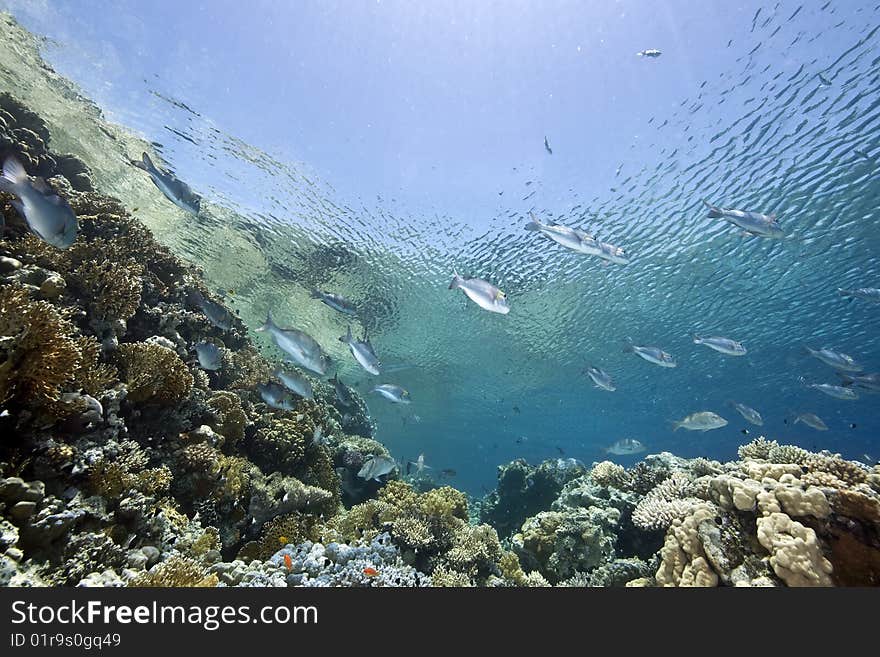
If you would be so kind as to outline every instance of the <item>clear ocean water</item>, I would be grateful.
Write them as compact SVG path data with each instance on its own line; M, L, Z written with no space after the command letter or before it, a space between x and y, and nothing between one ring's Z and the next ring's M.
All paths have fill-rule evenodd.
M379 438L397 456L456 471L451 483L476 495L494 486L496 467L514 458L602 460L605 447L623 438L638 438L649 451L727 459L756 435L863 460L879 456L880 404L865 390L856 401L833 399L801 383L839 383L835 370L804 353L804 345L850 353L869 372L880 371L879 304L841 298L837 288L880 287L880 3L849 1L646 2L301 2L89 2L0 0L0 6L38 36L45 59L102 110L104 119L152 143L167 164L204 199L197 219L160 198L145 176L140 191L114 181L112 172L139 155L122 139L112 149L96 138L97 113L66 111L58 89L27 89L62 126L56 141L75 143L103 182L179 254L200 266L250 327L257 328L270 308L279 324L305 329L327 350L340 377L366 396ZM606 265L524 229L530 211L627 249L631 263ZM360 307L352 331L368 331L385 371L377 378L363 371L340 341L349 319L308 296L316 288L344 295ZM747 237L726 221L708 218L702 198L724 207L777 214L786 239ZM487 313L448 286L454 271L492 281L509 295L509 315ZM710 432L673 432L671 422L701 409L716 411L730 423ZM742 340L749 354L735 359L692 343L692 332ZM679 367L660 368L623 351L627 338L673 353ZM394 405L368 390L378 383L396 383L411 392L411 405ZM617 391L598 390L582 370L592 363L613 375ZM752 406L764 416L764 427L751 426L726 404L730 399ZM0 83L29 79L22 62L0 61ZM829 427L824 433L791 421L795 414L816 413ZM610 457L627 466L643 455ZM661 57L636 56L645 49L660 49Z

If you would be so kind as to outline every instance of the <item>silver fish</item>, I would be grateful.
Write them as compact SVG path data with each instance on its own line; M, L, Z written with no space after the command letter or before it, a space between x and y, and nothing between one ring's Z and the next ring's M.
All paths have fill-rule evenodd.
M628 265L629 261L623 249L597 240L591 235L581 230L555 224L545 224L536 218L533 212L529 212L531 220L524 228L529 231L539 231L546 235L559 244L573 251L587 255L597 256L609 262Z
M264 384L262 383L255 385L261 397L266 404L274 408L284 410L295 410L295 403L284 387L279 384L272 382Z
M629 455L639 453L646 449L644 445L639 441L635 439L626 438L617 441L609 447L604 449L604 452L615 455Z
M856 386L860 388L874 392L880 392L880 373L874 373L859 375L848 375L838 372L844 386Z
M693 340L694 344L703 345L708 347L723 354L733 356L742 356L746 354L747 350L742 343L728 338L720 337L700 337L694 333Z
M347 330L346 336L341 336L338 340L348 345L352 354L358 363L368 372L374 375L379 375L381 365L369 340L366 335L360 340L354 340L350 325Z
M859 364L849 355L826 348L815 350L805 346L806 351L811 355L834 368L842 371L851 372L859 372L864 368Z
M461 289L466 296L482 308L488 311L501 314L507 314L510 310L506 295L500 289L484 280L476 278L463 278L456 271L448 289Z
M354 304L342 296L317 290L311 291L311 298L321 300L323 303L337 311L349 315L355 315L357 310Z
M802 413L795 416L794 424L800 422L820 431L826 431L828 428L824 421L816 415L812 413Z
M199 215L201 197L190 189L187 184L179 180L175 176L156 167L146 153L142 153L142 162L132 161L134 166L147 172L156 186L169 200L180 208L194 215Z
M325 436L323 433L323 427L320 426L316 426L313 432L313 436L312 441L313 445L318 446L327 446L329 443L329 436Z
M762 417L758 411L744 404L731 401L728 403L747 421L754 425L763 426L763 421Z
M275 324L272 318L271 311L268 311L265 323L255 330L268 332L278 347L292 358L294 363L310 371L323 376L326 372L328 364L327 359L320 346L311 336L297 329L282 329Z
M366 480L371 480L381 481L379 478L392 472L397 466L396 461L392 458L382 455L374 456L365 461L357 475Z
M419 456L415 462L409 462L416 466L417 473L422 473L423 470L428 469L432 467L425 464L425 458L423 453L419 455Z
M303 376L297 372L293 371L286 371L279 368L274 371L274 375L279 378L287 389L306 399L313 399L313 390L310 382Z
M382 384L373 388L372 391L381 395L392 402L397 403L410 404L411 400L409 392L399 386L392 384Z
M709 411L701 411L689 415L682 420L673 423L674 428L673 431L677 431L680 427L689 430L706 432L706 431L723 427L728 424L727 420L713 412Z
M709 218L721 218L741 228L748 234L768 238L783 238L785 234L778 222L775 214L767 215L755 212L720 208L702 200L709 210Z
M628 344L623 351L627 353L634 353L643 359L651 363L668 368L673 368L677 366L673 356L658 347L635 345L630 338L627 338Z
M221 369L222 365L222 353L216 345L206 342L200 342L194 346L200 366L204 369L215 371Z
M541 232L554 241L563 246L574 251L591 255L597 255L596 248L596 243L593 236L583 231L552 223L546 225L537 219L533 212L529 212L531 221L525 225L525 230Z
M585 371L597 387L609 391L615 391L616 387L610 375L600 368L593 366L588 366Z
M553 152L549 144L549 142L547 136L544 136L544 145L545 149L548 153L552 155L554 153Z
M860 397L857 392L851 388L829 384L805 384L810 388L817 390L831 397L843 400L856 400Z
M642 57L656 58L661 56L662 52L657 49L647 49L636 53L636 55Z
M67 202L57 195L42 178L37 178L32 182L21 163L13 155L4 160L2 177L0 175L0 191L14 195L19 198L12 201L12 205L24 219L31 231L44 241L60 249L65 249L71 246L76 239L78 228L77 217Z
M838 291L841 296L852 298L859 298L876 304L880 304L880 289L876 288L867 288L845 289L839 288Z
M337 399L342 405L347 407L352 405L353 399L350 391L347 386L340 381L338 377L338 371L329 382L333 384Z
M215 327L228 331L232 326L232 316L230 312L221 305L208 300L197 290L193 290L191 297L191 301L198 305L204 314Z

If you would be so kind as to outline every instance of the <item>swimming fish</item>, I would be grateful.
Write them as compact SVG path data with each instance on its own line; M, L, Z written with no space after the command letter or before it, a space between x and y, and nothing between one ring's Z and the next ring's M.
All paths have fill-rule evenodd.
M194 346L200 366L204 369L215 371L221 369L222 365L222 353L216 345L206 342L200 342Z
M78 230L78 220L70 205L53 191L43 178L36 178L31 181L22 164L13 156L8 156L4 162L2 176L0 176L0 191L14 195L18 198L12 201L13 206L26 222L30 230L44 241L60 249L66 249L72 245L76 238Z
M635 345L631 339L627 338L628 344L623 351L627 353L634 353L643 359L651 363L668 368L673 368L677 365L672 355L664 351L658 347Z
M859 298L876 304L880 304L880 289L876 288L867 288L845 289L839 288L838 293L842 296L852 298Z
M313 390L309 381L303 376L297 372L293 371L286 371L279 368L274 371L274 375L279 378L287 389L306 399L313 399Z
M317 290L311 291L311 298L320 300L325 304L335 310L344 314L351 315L355 315L357 310L354 304L342 296Z
M409 392L399 386L392 384L382 384L373 388L372 391L378 393L384 397L395 403L410 404L411 400Z
M841 377L843 386L856 386L863 389L875 392L880 392L880 373L873 373L861 375L848 375L838 372L838 375Z
M381 481L379 477L386 475L393 471L397 466L396 462L393 458L382 455L377 456L373 456L366 460L357 475L366 480L372 480Z
M826 78L820 73L818 73L817 76L819 79L821 85L827 87L832 85L832 82Z
M785 234L778 222L775 214L767 215L755 212L732 209L726 209L714 206L703 199L703 202L709 210L708 218L721 218L741 228L748 234L756 236L771 238L783 238Z
M596 256L595 247L596 243L592 235L581 230L571 228L554 223L543 224L530 210L530 220L525 226L525 230L542 232L558 244L575 251Z
M642 57L656 58L661 56L662 52L657 49L647 49L636 53L636 55Z
M815 350L805 346L806 351L811 355L834 368L841 371L852 372L862 372L863 366L859 364L849 355L826 348Z
M425 469L431 469L431 466L425 465L425 458L423 453L419 455L416 461L410 463L416 466L416 470L419 474Z
M694 344L703 345L708 347L723 354L733 356L742 356L746 354L747 350L742 343L725 337L706 337L704 338L694 334L693 339Z
M646 450L645 445L635 439L626 438L617 441L610 446L611 447L604 448L604 452L615 455L629 455L639 453Z
M293 566L292 558L289 554L285 553L284 556L284 562L288 571L291 571Z
M294 401L284 387L274 382L264 383L260 383L256 385L258 392L265 403L271 407L282 410L294 410L296 406Z
M469 299L485 310L501 314L507 314L510 310L505 293L487 281L477 278L463 278L456 271L448 289L461 289Z
M294 363L319 375L325 375L327 368L328 362L319 345L311 336L297 329L284 329L277 326L274 322L270 311L267 311L266 321L257 331L269 333L278 347L292 358Z
M544 140L544 145L545 149L548 153L552 155L553 153L548 141L548 139L545 135Z
M858 393L850 387L846 387L829 384L819 384L813 383L811 384L804 384L808 387L819 391L831 397L843 400L857 400L859 397Z
M801 422L819 431L826 431L828 428L824 421L816 415L812 413L802 413L795 416L794 424Z
M706 431L723 427L728 424L727 420L713 412L709 411L701 411L689 415L682 420L673 423L674 428L673 431L677 431L680 427L689 430L706 432Z
M146 153L142 153L142 162L132 161L133 166L146 171L158 189L173 203L185 211L197 216L200 210L201 197L191 190L187 184L177 179L173 174L163 171L156 167Z
M858 149L854 149L853 152L860 157L870 162L875 162L874 157L870 155L870 154L863 150Z
M591 365L584 370L592 380L597 387L609 391L615 391L616 387L610 375L600 368Z
M744 419L754 425L763 426L763 421L762 417L758 411L746 405L732 401L728 404L733 407Z
M193 290L190 296L192 301L199 306L202 311L208 319L214 326L223 330L230 330L232 326L232 315L227 309L220 305L204 298L204 296L197 290Z
M316 446L325 446L329 444L329 436L325 436L323 433L323 427L317 425L313 431L312 444Z
M373 578L379 575L379 571L374 568L370 567L365 567L363 570L364 575L368 577Z
M340 381L338 377L338 371L329 382L333 384L337 400L344 406L348 407L354 402L350 391L347 386Z
M361 340L355 340L352 335L351 328L349 325L346 336L340 336L339 341L348 345L352 354L356 360L369 374L380 375L380 363L374 349L365 333Z

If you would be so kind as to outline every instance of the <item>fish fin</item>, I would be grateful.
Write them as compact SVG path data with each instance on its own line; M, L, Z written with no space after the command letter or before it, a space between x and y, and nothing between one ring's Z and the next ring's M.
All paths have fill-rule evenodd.
M19 200L16 199L11 202L11 204L16 210L22 218L26 220L26 217L23 203Z
M633 340L629 337L628 337L624 340L626 340L626 344L624 347L623 352L626 353L632 353L634 352L633 343L634 345Z
M454 277L452 281L449 285L448 289L455 289L460 287L460 283L462 278L454 269Z
M266 319L263 325L257 328L256 331L263 332L269 330L274 324L271 313L271 309L267 309L267 314Z
M35 189L40 192L44 194L48 194L52 192L51 188L43 177L35 177L32 184Z
M142 154L142 160L141 164L143 169L148 172L157 170L148 154L144 151Z
M310 293L310 298L315 299L320 299L321 295L318 290L312 290Z
M15 156L11 155L4 160L3 169L3 178L14 184L20 184L28 181L28 176L24 167L18 159Z
M702 202L709 210L708 218L719 218L723 216L721 209L716 206L714 206L704 199L703 198Z
M699 340L701 340L700 336L698 334L694 333L691 333L694 344L699 344Z
M541 230L541 224L537 219L532 211L529 211L529 214L531 221L525 225L525 230L530 231L537 231Z
M684 425L679 421L673 421L672 424L673 428L673 432L677 432Z
M776 214L775 212L768 215L768 219L775 222L776 220L777 222L777 212Z
M841 383L844 387L848 386L852 386L855 382L854 378L848 375L838 371L838 374L841 379Z
M64 203L61 197L56 194L52 194L45 197L48 202L54 205L60 206Z
M339 337L339 341L345 343L349 343L352 339L352 334L350 324L347 328L347 334L344 336Z

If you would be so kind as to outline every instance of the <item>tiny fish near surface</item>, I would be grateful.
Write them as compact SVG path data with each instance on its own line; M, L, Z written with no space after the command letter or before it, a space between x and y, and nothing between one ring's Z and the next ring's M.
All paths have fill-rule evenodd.
M630 338L626 338L628 343L623 352L634 353L643 359L659 366L669 368L673 368L677 366L674 357L670 354L657 347L651 346L642 346L634 344Z
M759 426L763 426L763 419L758 411L744 404L731 401L729 404L745 419L752 424Z
M311 298L321 300L324 304L333 309L344 314L351 315L355 315L357 310L354 304L350 301L339 295L318 290L311 291Z
M703 202L709 210L708 218L721 218L741 228L747 233L751 235L776 239L783 238L785 234L778 222L775 214L767 215L755 212L721 208L712 205L703 199Z
M794 421L794 425L800 422L820 431L826 431L828 428L824 421L819 417L812 413L802 413L797 415Z
M377 393L395 403L410 404L411 400L409 392L399 386L392 384L381 384L381 385L374 387L372 391Z
M805 346L806 351L813 356L830 366L836 369L847 372L859 372L864 368L850 356L844 353L835 351L828 348L823 348L819 350L814 350L807 346Z
M616 387L610 375L599 367L592 366L588 366L585 371L597 387L609 391L615 391Z
M292 358L294 363L310 371L323 376L326 372L328 364L320 346L311 336L297 329L283 329L275 324L270 311L267 311L267 316L264 324L255 330L268 332L278 347Z
M626 438L617 441L610 446L604 449L604 452L615 455L629 455L639 453L646 449L643 443L635 439Z

